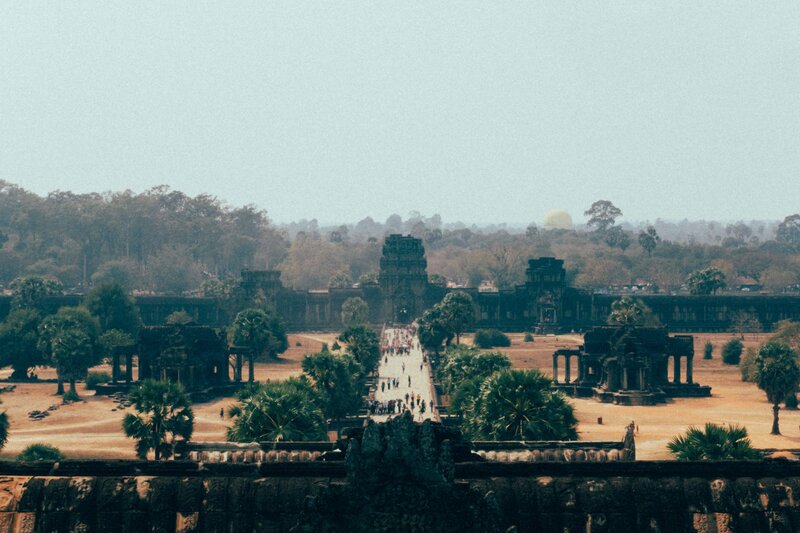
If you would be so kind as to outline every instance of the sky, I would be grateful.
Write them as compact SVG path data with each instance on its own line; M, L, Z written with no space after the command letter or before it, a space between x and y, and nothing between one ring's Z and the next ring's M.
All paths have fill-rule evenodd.
M276 222L316 218L321 222L354 222L369 215L380 221L392 213L439 213L446 222L527 224L540 221L553 207L567 210L578 223L593 200L609 199L622 209L625 221L700 219L780 219L800 210L800 1L659 1L547 2L425 1L147 2L30 0L0 3L0 178L40 194L59 189L86 192L130 189L138 192L163 183L191 195L210 193L232 205L257 204Z

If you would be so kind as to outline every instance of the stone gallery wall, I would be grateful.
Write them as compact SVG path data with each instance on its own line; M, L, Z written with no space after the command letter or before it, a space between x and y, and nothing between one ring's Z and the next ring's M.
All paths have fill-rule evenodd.
M606 531L715 532L799 531L800 523L800 465L786 462L706 463L648 462L563 464L463 463L455 465L455 481L448 486L387 479L367 505L338 498L354 498L343 463L256 465L204 465L191 462L151 463L130 461L110 462L63 462L59 464L20 465L0 462L0 532L101 532L178 531L182 532L327 531L504 531L513 526L518 531L602 532Z

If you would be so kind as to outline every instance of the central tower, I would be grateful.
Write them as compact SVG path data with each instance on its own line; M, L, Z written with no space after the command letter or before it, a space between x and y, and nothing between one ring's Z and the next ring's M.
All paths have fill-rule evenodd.
M387 237L384 243L380 263L379 281L383 298L383 317L393 322L409 323L422 313L425 308L425 295L428 287L427 262L423 245L421 240L413 237L393 234Z

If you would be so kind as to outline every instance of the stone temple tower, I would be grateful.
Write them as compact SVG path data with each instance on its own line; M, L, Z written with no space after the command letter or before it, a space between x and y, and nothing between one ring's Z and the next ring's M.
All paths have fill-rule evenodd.
M539 331L544 332L558 332L559 323L562 319L564 294L566 287L566 273L563 265L564 261L550 257L529 260L529 265L526 271L526 288L529 300L529 315Z
M382 292L384 320L401 323L409 323L419 316L425 309L425 297L428 286L427 265L424 248L421 240L413 237L393 234L387 237L384 243L380 262L379 283Z

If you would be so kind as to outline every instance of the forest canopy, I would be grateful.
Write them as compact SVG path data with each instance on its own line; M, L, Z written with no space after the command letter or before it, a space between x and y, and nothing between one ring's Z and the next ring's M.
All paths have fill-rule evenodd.
M625 209L602 199L585 211L586 223L571 229L548 229L532 224L525 228L502 225L468 226L460 222L444 223L439 215L427 217L413 210L405 219L395 213L382 222L368 217L355 223L322 228L315 219L276 226L264 210L252 205L233 207L211 195L190 196L162 185L137 194L131 191L79 194L57 190L43 197L0 179L0 288L7 288L17 276L36 275L60 281L66 290L83 292L104 282L115 282L128 290L166 294L202 294L202 287L212 281L236 279L242 269L281 269L283 285L299 289L339 287L376 280L383 238L390 233L408 233L423 240L428 261L428 271L438 284L448 283L454 286L485 286L502 289L523 283L528 259L543 256L564 258L569 284L595 290L632 286L652 291L687 290L686 282L691 273L714 267L724 275L729 290L751 287L776 292L796 290L800 279L800 216L791 214L782 221L721 223L704 221L672 223L661 221L634 226L617 222Z

